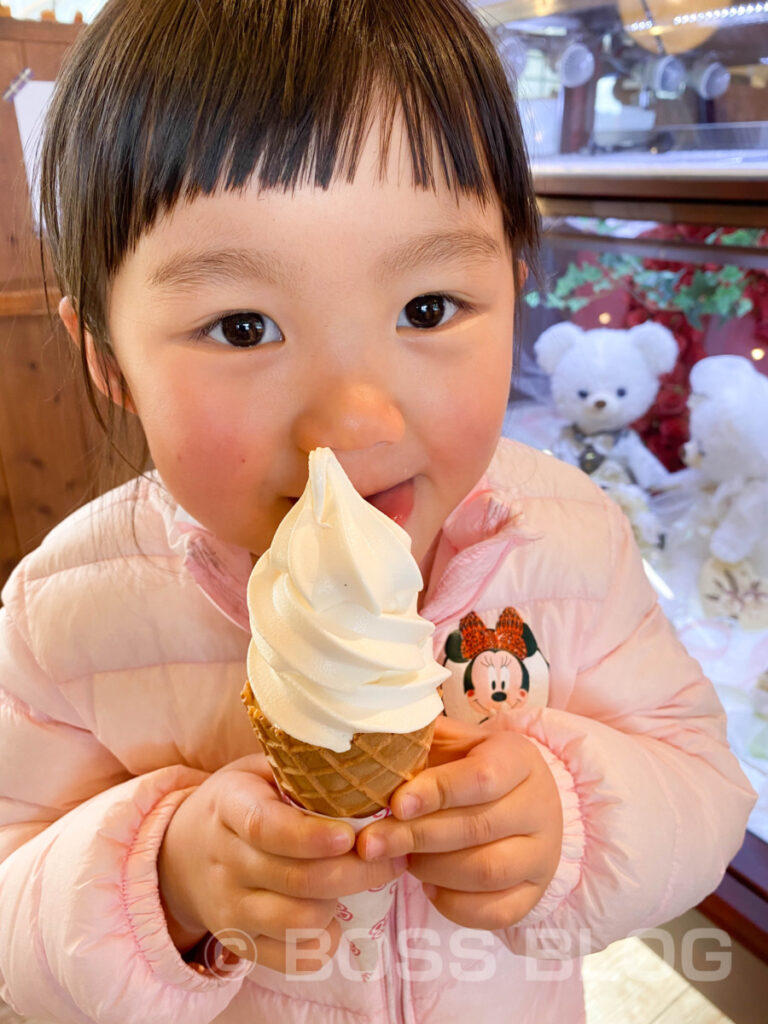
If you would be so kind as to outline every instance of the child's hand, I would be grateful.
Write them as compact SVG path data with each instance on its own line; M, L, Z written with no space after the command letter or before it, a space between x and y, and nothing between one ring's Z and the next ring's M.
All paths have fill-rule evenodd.
M357 846L363 859L409 855L409 872L425 883L425 891L442 915L462 926L493 930L513 925L523 918L540 899L558 867L562 841L562 809L555 780L537 748L520 734L502 730L497 722L482 728L443 718L438 720L428 768L396 791L391 804L394 817L369 825L358 835Z
M337 898L388 883L405 870L406 858L365 863L354 850L355 835L350 825L310 816L282 802L272 781L272 772L264 755L250 755L215 772L178 807L168 827L158 858L160 890L172 940L182 951L192 948L208 932L215 934L234 929L253 938L253 956L238 949L232 951L274 969L286 971L286 929L326 929L330 938L329 955L335 951L341 933L334 917ZM302 944L317 950L316 940ZM315 971L319 961L309 959Z

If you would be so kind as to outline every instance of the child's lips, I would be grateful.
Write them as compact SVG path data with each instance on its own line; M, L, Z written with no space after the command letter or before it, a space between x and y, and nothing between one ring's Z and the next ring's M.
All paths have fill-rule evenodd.
M414 504L414 480L411 478L386 490L365 496L365 500L371 504L401 526L407 521L412 512ZM291 496L287 498L292 508L301 498Z
M403 526L412 513L414 504L414 480L411 478L386 490L366 496L365 500L390 518L399 525Z

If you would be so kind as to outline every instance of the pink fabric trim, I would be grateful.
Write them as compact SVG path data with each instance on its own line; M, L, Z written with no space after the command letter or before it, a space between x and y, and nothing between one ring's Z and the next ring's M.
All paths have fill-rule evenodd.
M560 797L563 816L563 835L560 860L554 876L542 897L529 913L515 925L514 930L539 923L555 911L580 883L586 843L585 827L578 794L573 777L563 762L543 744L527 735L521 734L539 750L555 779Z
M160 898L157 871L157 857L168 825L177 808L196 787L187 788L167 794L160 799L142 821L132 844L127 850L123 859L120 886L123 906L140 955L147 966L164 983L195 991L206 992L232 984L251 970L253 965L246 961L234 965L222 979L201 965L188 965L173 944L165 924L165 917Z

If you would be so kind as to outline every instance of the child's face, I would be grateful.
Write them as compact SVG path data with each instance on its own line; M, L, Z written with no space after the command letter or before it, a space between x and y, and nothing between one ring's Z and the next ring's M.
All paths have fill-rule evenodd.
M144 235L117 275L110 296L109 319L114 347L162 479L184 508L218 536L258 554L268 548L277 525L305 488L308 452L319 445L332 448L357 490L400 523L412 536L414 556L423 564L444 519L484 473L503 424L511 371L514 306L514 264L506 248L500 207L454 197L442 181L436 193L413 189L410 158L397 130L393 136L387 175L381 182L377 176L378 131L372 131L354 183L334 183L327 191L306 187L294 192L226 192L179 205Z

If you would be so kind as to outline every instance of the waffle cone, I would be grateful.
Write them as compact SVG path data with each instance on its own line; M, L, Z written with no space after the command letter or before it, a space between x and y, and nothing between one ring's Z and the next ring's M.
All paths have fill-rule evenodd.
M382 733L358 733L353 736L350 750L339 753L298 740L273 725L262 712L247 681L241 695L246 706L251 723L261 742L281 790L306 809L334 817L366 817L387 806L394 790L402 783L412 778L425 767L434 729L435 722L408 734Z

